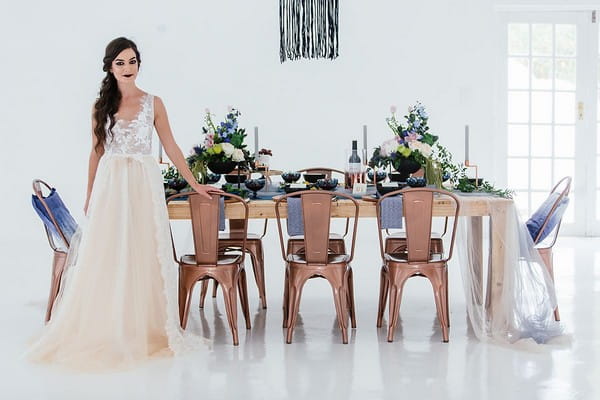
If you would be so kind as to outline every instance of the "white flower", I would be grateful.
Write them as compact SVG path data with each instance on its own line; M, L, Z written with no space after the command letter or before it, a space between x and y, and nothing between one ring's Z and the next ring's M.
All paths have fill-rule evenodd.
M223 142L225 143L221 143L221 147L226 157L231 157L234 152L235 148L234 147L231 143Z
M385 141L381 146L380 150L380 154L384 157L389 157L398 147L398 143L395 139L392 139Z
M236 162L240 162L245 160L245 157L243 151L240 149L236 148L233 152L232 156L232 160Z
M233 110L233 106L229 105L227 107L229 113L230 111L230 114Z
M205 108L205 112L206 114L210 114L210 109L209 108Z
M409 147L411 150L415 150L419 151L422 155L426 157L430 157L432 153L432 149L430 145L419 141L418 140L414 140L414 141L409 142Z
M395 105L391 105L390 108L391 113L394 114L397 112L397 107Z

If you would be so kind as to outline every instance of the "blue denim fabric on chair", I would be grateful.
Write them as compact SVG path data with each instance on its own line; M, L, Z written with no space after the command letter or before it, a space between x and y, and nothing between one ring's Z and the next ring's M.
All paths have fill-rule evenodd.
M46 322L50 320L53 305L60 288L60 284L71 239L77 229L77 224L64 204L57 191L42 180L36 179L33 182L33 187L32 204L34 209L43 221L48 240L54 254L53 260L51 284L45 319ZM49 192L47 196L43 196L41 185L44 185Z
M558 236L562 218L569 202L568 194L569 195L572 178L567 176L561 179L554 187L547 198L526 223L528 229L536 247L552 278L554 281L553 266L553 255L552 250ZM558 305L554 311L556 321L560 320ZM549 240L545 241L546 238L550 238Z

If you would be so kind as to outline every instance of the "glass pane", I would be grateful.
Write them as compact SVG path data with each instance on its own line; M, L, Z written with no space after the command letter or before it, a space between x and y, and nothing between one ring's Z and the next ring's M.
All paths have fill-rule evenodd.
M530 217L529 205L528 192L521 191L519 192L515 192L514 200L518 211L522 218L526 219Z
M550 190L552 183L552 160L548 158L531 158L531 189L546 190Z
M575 123L575 93L571 92L556 92L555 95L555 122L558 123L572 124Z
M552 77L553 73L552 68L552 58L532 58L532 89L552 89Z
M529 24L508 24L508 55L525 55L529 54Z
M600 191L596 191L596 215L597 219L600 219Z
M529 89L529 58L522 58L510 57L508 60L508 85L509 89Z
M508 187L515 189L528 189L528 178L529 172L527 159L520 159L510 158L507 160L508 172Z
M552 129L551 125L532 125L531 130L531 156L541 156L552 157Z
M532 55L536 56L540 55L551 56L553 51L553 24L532 24Z
M508 125L508 156L529 156L529 131L527 125Z
M556 74L555 89L560 90L575 90L576 86L576 59L556 59Z
M531 116L532 122L537 123L552 123L552 92L531 92Z
M575 157L575 126L555 126L554 131L554 155L558 157Z
M533 158L531 161L531 188L541 190L550 190L552 183L551 165L552 167L551 159L539 159Z
M508 96L508 123L525 123L529 122L529 94L526 92L521 92L509 91Z
M573 179L571 188L574 188L575 186L576 177L574 172L575 168L575 163L573 159L554 159L554 176L552 180L554 182L563 177L567 176L571 176Z
M597 157L596 165L597 169L596 174L596 185L599 190L600 188L600 162L599 164L600 158Z
M576 56L576 26L571 24L555 24L556 34L556 56Z

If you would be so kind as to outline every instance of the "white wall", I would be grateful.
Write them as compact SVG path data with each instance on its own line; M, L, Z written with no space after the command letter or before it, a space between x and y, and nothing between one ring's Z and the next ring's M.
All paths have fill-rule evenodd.
M137 41L143 59L139 87L164 98L175 135L184 152L200 140L205 106L221 115L229 103L243 111L241 123L251 132L254 125L260 126L261 146L274 149L274 166L286 170L317 164L341 165L352 138L360 138L363 124L369 125L371 147L391 135L384 122L392 103L402 111L417 99L429 108L431 128L459 159L463 158L463 124L472 125L472 160L481 164L481 176L492 177L491 145L494 131L493 84L495 77L494 17L493 0L423 0L419 2L341 0L340 15L340 57L336 60L286 62L280 65L278 53L278 1L115 1L91 2L57 0L3 3L0 21L2 94L0 98L1 154L4 183L2 187L2 220L9 228L2 229L2 240L28 240L35 248L45 246L41 227L29 204L30 180L39 176L55 185L78 217L84 200L90 142L90 110L102 77L101 62L106 42L121 34Z

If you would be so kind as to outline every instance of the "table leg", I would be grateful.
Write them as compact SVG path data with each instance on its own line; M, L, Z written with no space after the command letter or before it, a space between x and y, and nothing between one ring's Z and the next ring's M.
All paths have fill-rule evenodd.
M502 296L504 276L504 270L506 258L507 222L507 209L505 204L493 204L490 208L490 249L487 296L486 300L487 318L492 328L495 325L504 323L503 319Z
M473 288L476 304L481 305L483 304L483 234L482 225L483 227L483 219L480 215L475 217L470 217L468 225L468 233L467 237L471 238L467 251L468 262L472 269L473 283Z

